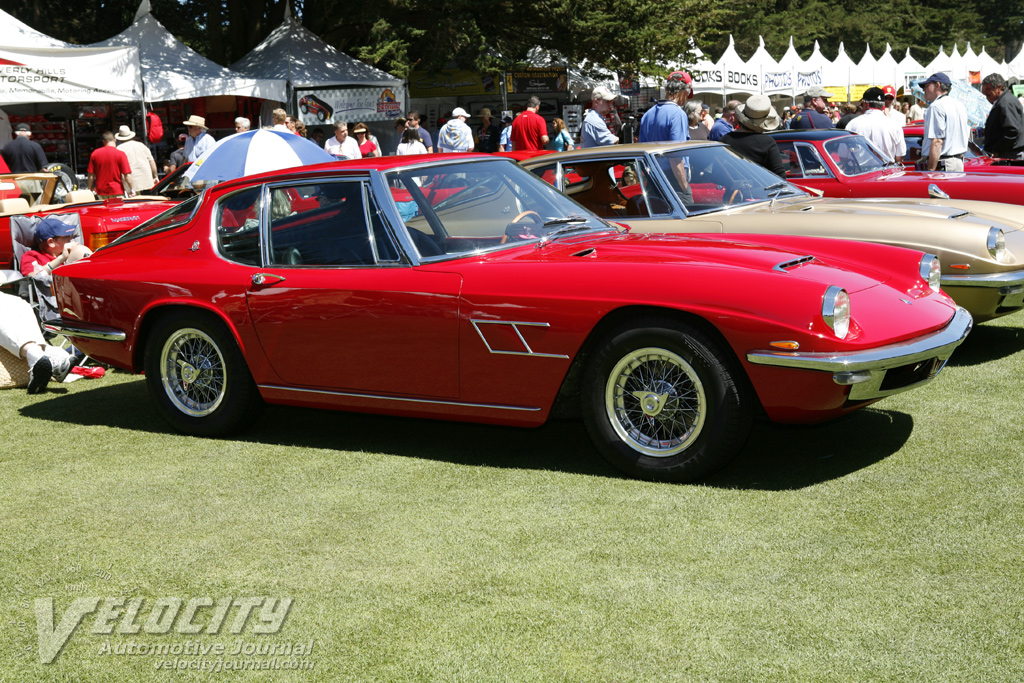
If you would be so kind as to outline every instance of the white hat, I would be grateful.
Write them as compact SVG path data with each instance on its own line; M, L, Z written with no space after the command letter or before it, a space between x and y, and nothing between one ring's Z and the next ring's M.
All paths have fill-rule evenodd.
M135 137L135 133L126 125L121 125L117 134L115 134L115 139L122 142L127 141Z
M185 121L181 124L187 127L195 126L206 130L205 118L195 115L191 115L188 120Z
M600 85L594 88L592 92L592 100L602 99L603 100L612 100L616 99L616 95L612 94L606 86Z
M736 110L736 116L739 123L744 127L750 130L772 131L778 128L780 123L779 117L772 106L769 97L762 95L753 95L746 102L738 106Z
M470 117L469 113L464 109L460 107L456 107L452 112L452 118L463 117Z

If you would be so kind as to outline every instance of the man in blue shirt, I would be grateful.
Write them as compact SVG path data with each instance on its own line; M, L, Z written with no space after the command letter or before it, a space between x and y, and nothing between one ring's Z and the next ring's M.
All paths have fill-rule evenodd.
M831 94L823 86L813 86L804 93L804 108L793 120L791 130L808 129L833 129L835 125L831 118L826 114L828 107L828 100Z
M738 100L732 100L727 103L723 110L721 117L716 120L709 133L708 139L714 141L718 141L725 135L732 132L736 127L737 123L736 110L740 103Z
M593 89L592 96L592 107L584 119L581 132L581 148L590 148L600 146L613 145L618 142L618 137L611 133L604 119L604 115L611 110L615 97L606 86L598 86Z
M667 142L686 141L690 139L688 118L682 106L692 97L691 79L688 73L678 71L671 74L665 84L666 99L660 100L644 114L641 120L638 139L640 143L651 142Z

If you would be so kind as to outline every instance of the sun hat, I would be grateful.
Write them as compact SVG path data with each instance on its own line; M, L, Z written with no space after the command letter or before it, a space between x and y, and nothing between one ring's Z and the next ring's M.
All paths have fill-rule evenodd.
M477 116L482 117L492 118L492 114L490 109L486 107L479 109Z
M39 222L34 231L35 238L37 242L41 242L51 238L73 236L77 231L77 227L73 225L65 223L55 217L51 216L45 218Z
M616 96L605 86L600 85L593 88L592 95L592 100L614 100Z
M126 125L121 125L117 134L115 134L115 139L118 141L126 141L130 140L135 137L135 133Z
M208 128L205 123L205 119L206 118L194 115L191 115L188 120L184 121L182 125L189 126L194 126L199 127L205 130Z
M464 109L460 107L456 107L451 113L451 118L466 117L468 118L470 116L468 112Z
M736 108L736 117L740 124L751 130L769 131L778 128L780 121L778 115L772 106L769 97L762 95L753 95L747 101Z

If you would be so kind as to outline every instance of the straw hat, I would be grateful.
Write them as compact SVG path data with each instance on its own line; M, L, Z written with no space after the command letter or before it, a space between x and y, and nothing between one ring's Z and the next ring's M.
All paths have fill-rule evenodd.
M28 385L29 378L27 365L25 360L16 357L4 349L0 347L0 389L5 388L9 388L24 387Z
M772 106L769 97L762 95L753 95L744 103L738 106L736 110L736 116L739 123L747 129L758 131L769 131L777 129L780 123L779 116Z
M117 134L115 134L115 140L122 142L130 140L134 138L136 134L126 125L121 125Z
M185 125L186 127L193 126L199 127L207 131L207 127L205 123L205 119L206 118L194 115L191 115L188 120L184 121L182 125Z

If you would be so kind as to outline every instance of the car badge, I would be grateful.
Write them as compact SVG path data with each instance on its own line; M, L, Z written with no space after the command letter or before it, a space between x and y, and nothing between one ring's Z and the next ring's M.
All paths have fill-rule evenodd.
M899 300L908 305L912 305L912 302L909 300L902 298Z
M195 252L199 250L200 246L200 243L197 239L196 242L195 240L190 248L190 251Z

